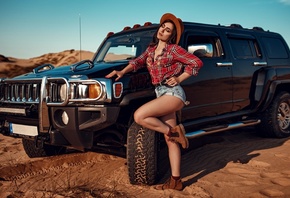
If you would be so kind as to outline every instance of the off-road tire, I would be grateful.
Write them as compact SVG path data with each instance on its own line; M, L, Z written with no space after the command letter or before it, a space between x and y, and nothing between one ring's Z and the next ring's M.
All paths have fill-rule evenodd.
M287 92L282 92L278 94L277 94L268 108L261 115L261 122L262 123L257 126L258 130L258 132L261 136L266 137L282 138L290 136L290 94Z
M31 158L41 157L45 157L50 156L63 154L66 152L66 148L65 147L55 146L44 144L41 147L40 145L36 146L36 144L34 140L27 139L23 138L22 141L23 147L27 155Z
M130 127L128 131L127 142L127 162L130 184L142 184L151 185L156 183L158 175L158 166L157 162L158 156L158 134L154 131L144 128L136 123L134 122Z

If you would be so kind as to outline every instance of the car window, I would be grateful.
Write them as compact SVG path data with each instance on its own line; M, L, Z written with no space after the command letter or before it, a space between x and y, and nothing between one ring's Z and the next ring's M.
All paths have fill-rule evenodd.
M253 59L260 58L261 56L260 48L259 47L255 39L236 38L229 38L230 44L234 57L238 59Z
M210 58L219 57L223 56L223 51L222 47L220 43L220 39L216 36L196 35L189 35L187 38L187 51L195 55L200 58Z
M265 46L265 48L269 58L275 59L276 58L288 58L288 54L286 49L281 40L277 38L263 37L262 39Z
M133 59L138 56L145 51L151 41L152 41L153 35L156 31L155 29L151 29L149 30L130 32L126 34L114 35L108 38L104 44L102 46L94 60L94 62L111 62L128 60Z

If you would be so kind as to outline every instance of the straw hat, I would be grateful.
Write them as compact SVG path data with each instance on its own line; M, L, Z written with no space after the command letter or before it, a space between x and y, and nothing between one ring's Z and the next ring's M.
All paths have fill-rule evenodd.
M173 22L176 28L177 35L176 40L176 44L178 44L182 33L183 33L184 27L183 23L181 19L176 17L176 16L170 13L166 13L161 17L160 22L160 24L164 23L167 20L169 20Z

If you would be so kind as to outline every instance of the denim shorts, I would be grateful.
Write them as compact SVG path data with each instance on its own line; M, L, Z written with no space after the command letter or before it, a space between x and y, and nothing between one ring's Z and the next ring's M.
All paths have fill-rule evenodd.
M188 101L186 101L186 97L185 93L183 89L180 85L174 86L170 87L172 86L164 85L158 85L157 87L156 85L155 91L157 98L163 95L169 95L174 96L182 100L186 106L188 103Z

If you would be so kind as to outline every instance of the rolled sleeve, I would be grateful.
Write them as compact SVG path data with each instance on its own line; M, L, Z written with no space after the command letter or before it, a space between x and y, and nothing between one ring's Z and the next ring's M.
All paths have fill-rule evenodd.
M184 72L185 72L191 75L196 76L198 75L198 70L199 72L200 67L194 67L186 66L184 70Z
M135 72L139 69L146 66L146 60L148 56L148 47L145 52L143 52L140 56L135 59L130 61L129 64L131 64L133 68L134 73Z
M176 49L174 50L175 54L177 60L184 65L184 72L188 73L188 74L196 76L198 73L199 69L203 66L203 62L196 56L188 52L180 46L176 45Z

